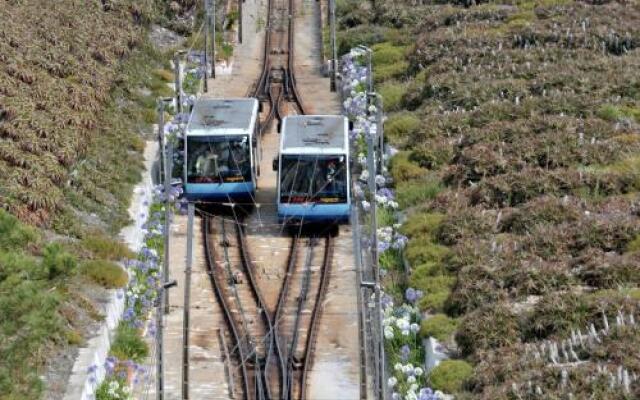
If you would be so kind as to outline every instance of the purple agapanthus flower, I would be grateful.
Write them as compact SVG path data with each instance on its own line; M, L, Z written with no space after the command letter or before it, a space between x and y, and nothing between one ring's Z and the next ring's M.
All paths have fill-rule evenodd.
M410 346L405 344L400 350L400 355L402 362L407 362L409 358L411 351Z

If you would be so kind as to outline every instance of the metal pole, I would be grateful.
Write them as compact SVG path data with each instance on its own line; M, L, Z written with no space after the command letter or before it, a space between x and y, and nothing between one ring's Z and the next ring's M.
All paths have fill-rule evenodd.
M164 158L163 154L164 148L164 103L161 99L157 99L158 117L158 132L159 154L159 162L158 181L161 185L163 183L164 167Z
M204 85L204 92L207 93L208 91L208 60L207 56L208 50L208 34L210 26L209 10L210 8L210 1L205 1L205 9L206 13L205 20L204 44Z
M163 305L163 297L165 290L161 283L158 293L158 297L156 300L156 363L156 400L163 400L164 398L163 364L163 315L162 309ZM160 281L164 283L164 278Z
M170 146L163 134L165 145L163 151L164 164L165 168L164 173L164 183L165 205L164 232L164 246L163 269L163 275L164 281L167 281L169 277L170 237L170 226L171 214L169 196L171 189L171 168L170 170L171 163L169 155ZM164 296L164 314L169 314L169 297L167 292Z
M243 39L243 24L242 20L243 18L243 0L238 0L238 9L239 13L238 18L238 39L239 43L242 43Z
M212 6L213 10L209 18L211 18L210 24L211 28L211 36L212 34L211 43L211 67L212 69L211 76L214 80L216 78L216 74L215 70L216 64L216 17L215 0L212 0Z
M335 0L329 0L330 14L331 45L332 49L332 71L330 83L330 91L335 92L336 90L336 79L338 63L337 58L336 33L336 29Z
M191 280L193 249L193 231L194 209L194 204L189 201L188 206L187 248L187 253L185 275L184 304L183 311L183 333L182 388L182 400L189 400L189 335L190 313L190 300Z
M369 48L367 46L366 50L368 54L368 72L367 70L368 78L368 89L371 93L374 90L373 85L372 63L372 55L373 51Z
M178 114L182 113L182 87L180 65L180 52L176 52L173 59L174 65L174 76L175 92L176 110Z
M371 197L371 242L372 266L375 285L374 289L375 297L375 318L376 320L374 324L377 338L377 360L379 364L377 368L379 399L384 400L386 396L385 362L384 345L381 298L382 294L381 289L377 234L377 206L375 197L377 190L375 179L376 175L376 158L375 141L377 137L380 126L376 123L376 137L372 134L367 138L368 152L368 158L367 156L369 175L368 184ZM375 97L379 98L378 94L374 92L368 92L367 98Z
M378 164L377 166L378 170L382 171L384 160L384 153L385 155L384 146L384 141L383 110L383 99L381 95L377 93L376 97L377 101L376 106L377 110L376 117L376 124L378 140Z

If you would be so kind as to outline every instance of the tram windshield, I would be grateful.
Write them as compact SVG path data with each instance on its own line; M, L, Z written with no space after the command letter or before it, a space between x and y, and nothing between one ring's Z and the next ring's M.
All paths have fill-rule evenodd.
M284 203L303 203L307 202L328 203L343 203L347 202L346 156L340 155L321 156L317 155L282 155L280 201Z
M236 135L234 136L219 136L199 137L195 136L187 137L187 183L224 183L251 181L251 168L249 140L248 135Z

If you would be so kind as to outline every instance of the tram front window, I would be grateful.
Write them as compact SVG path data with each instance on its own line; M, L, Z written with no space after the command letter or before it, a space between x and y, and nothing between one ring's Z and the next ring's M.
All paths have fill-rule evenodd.
M343 203L347 202L346 163L346 158L343 154L338 156L296 155L282 155L280 201L284 203L302 203L306 202L329 203Z
M247 135L238 136L192 137L187 137L187 183L224 183L251 181L251 169L249 140Z

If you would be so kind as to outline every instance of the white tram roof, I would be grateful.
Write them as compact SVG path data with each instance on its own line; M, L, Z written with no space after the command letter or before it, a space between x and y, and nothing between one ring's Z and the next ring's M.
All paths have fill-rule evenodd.
M284 154L348 154L348 121L346 117L339 115L298 115L285 117L283 121L282 134L280 146L280 152Z
M254 98L206 98L200 97L195 104L188 123L186 132L188 136L234 135L247 134L253 134L257 119L258 111L258 100Z

